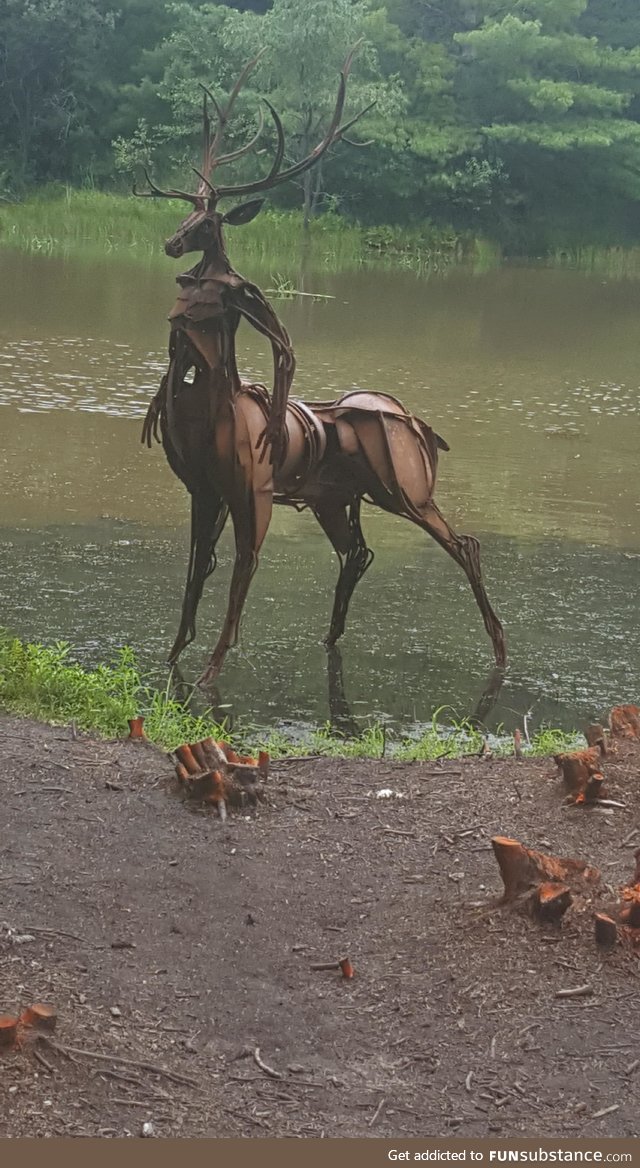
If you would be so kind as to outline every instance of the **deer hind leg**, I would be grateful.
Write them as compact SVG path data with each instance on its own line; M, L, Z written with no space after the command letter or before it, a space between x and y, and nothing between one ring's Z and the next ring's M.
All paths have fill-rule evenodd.
M419 512L410 516L413 521L427 531L462 568L466 574L483 617L485 627L492 641L496 665L502 668L506 663L506 646L503 628L488 598L482 579L478 541L472 536L457 534L449 525L434 502L431 501L420 507Z
M334 646L343 633L349 604L355 587L373 561L373 553L366 545L360 522L361 499L356 497L347 507L339 503L324 502L314 507L314 514L332 544L340 562L340 573L336 588L330 630L324 642L327 647Z
M220 673L228 650L236 645L242 613L251 581L258 565L258 554L267 532L271 517L273 500L271 490L249 490L244 497L239 492L230 507L234 529L236 554L230 587L227 613L219 640L197 684L202 687L214 680Z
M191 542L190 557L179 629L168 659L170 665L174 664L186 646L194 640L196 631L195 620L205 581L216 567L215 547L224 527L229 510L221 497L209 493L200 492L191 496Z

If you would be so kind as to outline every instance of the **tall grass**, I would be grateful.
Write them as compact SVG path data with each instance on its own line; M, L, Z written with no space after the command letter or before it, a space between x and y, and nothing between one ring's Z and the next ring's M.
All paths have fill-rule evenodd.
M0 244L29 252L51 254L126 254L143 259L162 256L164 240L174 232L188 210L183 202L171 200L145 200L95 190L47 189L21 203L0 204ZM289 267L294 257L303 256L310 269L351 270L373 263L419 271L439 270L474 253L475 240L426 225L420 229L366 228L351 224L336 214L326 214L311 221L309 233L304 233L301 213L266 209L253 222L233 231L234 256L240 261L267 262L272 269Z
M582 245L568 248L556 248L548 255L548 260L553 266L574 268L580 271L597 274L612 279L637 279L640 275L640 247L625 248Z
M113 663L88 671L73 661L69 645L60 642L50 646L25 643L0 631L0 709L54 724L74 724L107 739L127 734L129 718L145 715L145 731L150 741L169 751L184 742L196 741L208 735L234 741L240 748L254 750L265 747L274 758L308 753L330 757L373 758L391 757L405 761L426 761L477 754L484 740L481 732L467 721L441 723L438 710L430 726L418 737L392 740L378 724L367 728L359 738L347 739L337 736L326 726L309 732L303 740L294 740L277 731L267 733L247 727L231 736L227 727L214 719L210 710L196 716L187 702L173 696L170 681L164 691L153 687L139 672L132 649L122 648ZM580 737L541 727L526 750L532 755L546 755L574 746ZM494 735L490 742L495 755L507 755L513 750L508 738Z

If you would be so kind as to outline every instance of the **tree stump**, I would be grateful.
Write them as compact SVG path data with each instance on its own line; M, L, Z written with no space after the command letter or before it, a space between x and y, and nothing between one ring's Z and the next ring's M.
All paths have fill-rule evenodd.
M558 921L572 904L572 897L570 888L566 885L549 882L538 885L535 894L535 909L541 920L546 921Z
M269 758L267 752L260 752L258 759L248 756L239 756L228 744L216 742L213 738L209 737L196 742L179 746L174 752L176 759L175 772L185 796L190 800L216 806L221 817L226 818L226 807L242 808L248 805L254 806L265 798L261 783L268 776Z
M50 1033L55 1030L57 1022L57 1011L52 1007L42 1003L34 1003L23 1012L20 1018L20 1023L25 1026L30 1026Z
M612 709L610 715L610 730L612 737L617 738L636 739L640 738L640 708L636 705L621 705Z
M606 734L604 727L600 724L593 724L586 727L584 732L587 743L589 747L599 747L603 756L607 753Z
M586 750L554 755L553 759L560 770L565 784L570 794L574 796L576 802L591 802L604 795L604 778L601 771L602 761L604 750L602 746L592 746Z
M526 897L531 899L534 911L544 920L559 920L572 902L572 891L588 882L596 882L599 878L599 872L582 861L548 856L531 849L512 839L498 836L491 840L504 885L503 903L508 903Z

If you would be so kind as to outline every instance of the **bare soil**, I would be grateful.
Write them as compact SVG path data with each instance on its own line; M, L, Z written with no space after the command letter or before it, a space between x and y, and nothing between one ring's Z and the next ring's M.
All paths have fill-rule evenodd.
M498 905L501 885L489 839L501 833L550 854L580 858L598 866L613 889L630 879L640 826L640 750L624 746L606 769L609 792L625 808L568 809L551 760L467 760L437 764L320 760L273 764L267 804L222 823L211 810L190 809L172 790L170 763L150 745L72 738L70 730L4 717L0 721L3 828L0 843L0 1012L19 1012L35 1000L55 1005L60 1015L53 1046L30 1035L19 1050L0 1054L0 1136L127 1136L150 1122L156 1136L605 1136L637 1135L640 1094L639 956L619 948L606 957L594 947L591 904L572 907L560 926L542 926L515 909ZM357 973L352 980L310 966L349 954ZM557 998L558 990L589 986L589 996ZM383 787L397 794L379 799Z

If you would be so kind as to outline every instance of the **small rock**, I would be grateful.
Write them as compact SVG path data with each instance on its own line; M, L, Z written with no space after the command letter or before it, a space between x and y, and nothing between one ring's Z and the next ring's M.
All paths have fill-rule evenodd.
M141 1131L141 1137L146 1138L153 1137L155 1134L153 1124L148 1121L142 1124Z
M304 1073L305 1069L301 1064L293 1063L288 1065L288 1072L296 1074Z
M23 944L33 942L35 941L35 936L28 934L23 934L21 935L15 935L12 939L15 944Z
M79 1004L86 1004L87 1000L87 996L83 993L78 994L78 1000Z
M114 1006L110 1008L110 1013L112 1017L117 1018L122 1016L122 1013L119 1007Z
M13 1085L9 1087L9 1093L14 1094L18 1093L18 1087L17 1085Z

